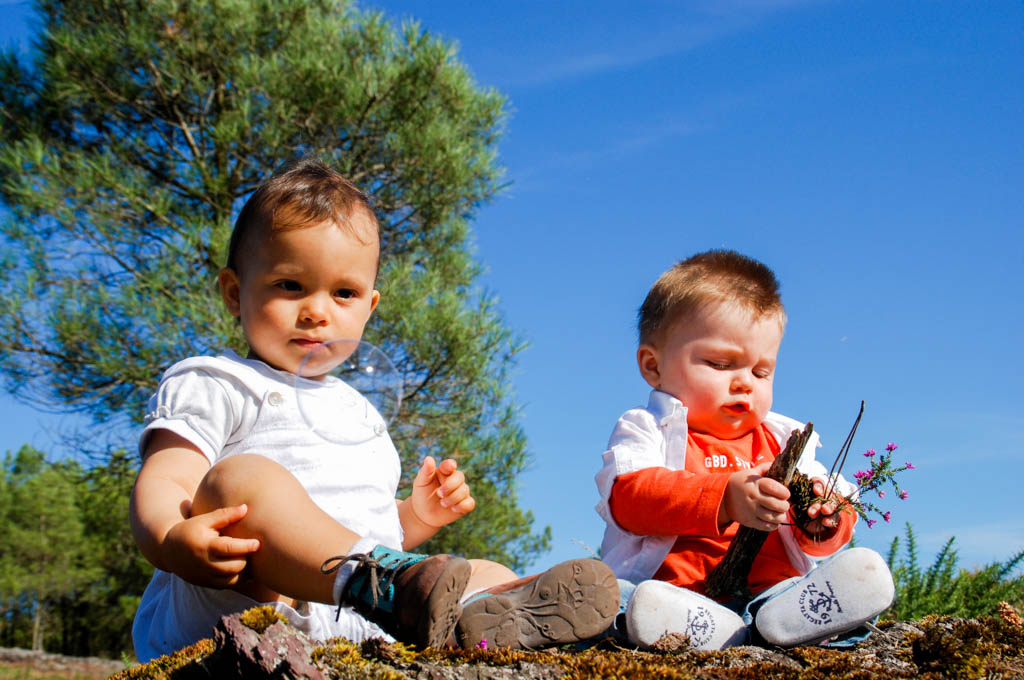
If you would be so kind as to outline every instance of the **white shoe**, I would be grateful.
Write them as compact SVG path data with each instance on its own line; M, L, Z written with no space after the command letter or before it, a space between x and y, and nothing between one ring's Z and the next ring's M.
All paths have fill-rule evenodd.
M885 561L879 554L866 548L851 548L822 563L789 588L771 598L757 611L754 624L763 638L771 644L788 647L819 642L854 629L875 617L889 607L893 600L895 590L891 574Z
M642 648L649 648L666 634L675 633L687 635L693 648L700 650L716 650L745 643L748 636L747 628L742 618L731 610L687 589L675 586L663 581L649 580L640 583L630 598L626 611L626 627L629 641Z

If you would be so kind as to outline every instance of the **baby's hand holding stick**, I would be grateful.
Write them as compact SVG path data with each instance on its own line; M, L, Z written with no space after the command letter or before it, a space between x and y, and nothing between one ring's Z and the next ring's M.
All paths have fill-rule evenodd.
M749 598L747 581L753 562L768 536L769 532L741 525L724 558L709 575L706 584L706 592L709 597L716 598L723 595L727 595L738 598ZM802 452L813 431L813 423L808 423L802 431L793 431L784 449L775 459L765 476L788 486Z

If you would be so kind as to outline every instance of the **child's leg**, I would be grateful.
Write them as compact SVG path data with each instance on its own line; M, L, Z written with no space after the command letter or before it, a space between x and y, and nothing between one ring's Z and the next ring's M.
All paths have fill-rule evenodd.
M295 477L279 464L263 456L243 454L227 458L211 468L200 484L193 501L192 514L200 514L222 507L246 504L249 510L243 519L225 529L224 533L235 537L260 539L260 549L249 557L249 567L254 582L238 589L260 601L273 601L278 592L294 599L334 604L333 589L335 575L321 573L320 567L329 557L348 553L361 537L337 522L315 504Z
M646 580L637 586L627 605L625 619L626 633L631 643L647 649L664 636L670 634L687 635L692 648L702 650L717 650L746 643L749 637L746 622L734 611L698 593L659 580Z
M515 581L518 577L511 569L499 563L487 560L475 559L470 559L471 575L463 596L464 601L479 592L492 587Z
M754 626L767 642L784 647L815 643L853 630L882 613L892 602L895 590L893 581L886 562L878 553L866 548L855 547L838 553L779 593L769 597L754 613Z
M386 548L345 528L318 507L295 477L278 463L259 455L245 454L230 457L216 464L202 480L193 500L194 514L244 503L249 507L246 516L228 529L231 536L260 539L260 549L248 557L254 583L240 589L256 599L270 601L279 599L277 593L295 599L350 606L400 640L423 646L439 646L448 639L461 612L460 599L472 571L467 560L449 555L424 556Z

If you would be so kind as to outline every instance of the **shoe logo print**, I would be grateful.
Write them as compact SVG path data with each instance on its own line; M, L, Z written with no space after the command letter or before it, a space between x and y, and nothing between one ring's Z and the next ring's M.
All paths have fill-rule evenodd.
M716 628L714 619L710 611L706 608L702 606L698 606L689 611L687 616L686 633L690 638L690 642L692 646L697 647L704 645L710 640L714 633Z
M801 593L799 599L799 606L801 614L809 621L817 625L829 624L833 619L833 613L842 613L842 608L834 593L830 582L824 581L824 590L814 583L809 584Z

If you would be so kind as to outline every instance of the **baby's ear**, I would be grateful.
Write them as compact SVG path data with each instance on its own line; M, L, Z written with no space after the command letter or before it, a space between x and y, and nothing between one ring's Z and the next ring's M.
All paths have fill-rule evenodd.
M218 277L218 282L224 303L229 311L233 316L240 316L240 281L238 275L231 269L226 267L220 270Z
M641 344L637 351L637 363L642 376L651 387L657 389L661 385L660 374L660 352L654 346L647 344Z

